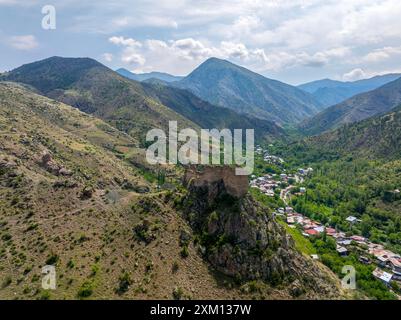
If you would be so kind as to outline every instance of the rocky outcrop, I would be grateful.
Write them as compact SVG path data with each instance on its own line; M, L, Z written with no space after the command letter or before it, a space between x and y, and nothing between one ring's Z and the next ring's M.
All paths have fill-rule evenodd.
M193 185L197 187L208 186L210 187L214 184L219 182L223 183L225 189L228 194L235 197L241 198L247 193L248 189L248 177L243 175L235 175L235 168L226 166L189 166L186 170L184 178L184 183L188 184L192 181Z
M183 203L185 215L191 226L200 238L200 243L205 257L213 267L225 274L236 278L242 281L257 280L263 280L272 284L288 283L292 296L299 296L310 290L325 294L335 290L329 286L318 267L295 250L293 241L273 218L268 209L257 202L248 194L234 193L226 183L230 181L229 170L216 169L216 174L212 175L214 168L207 169L209 180L201 175L197 178L190 174L191 179L187 179L188 194ZM241 194L240 198L234 194Z
M69 176L73 175L71 171L56 163L52 158L51 154L47 151L43 151L40 158L39 157L38 163L43 167L49 172L55 175Z
M15 169L17 166L16 162L12 160L0 159L0 169Z

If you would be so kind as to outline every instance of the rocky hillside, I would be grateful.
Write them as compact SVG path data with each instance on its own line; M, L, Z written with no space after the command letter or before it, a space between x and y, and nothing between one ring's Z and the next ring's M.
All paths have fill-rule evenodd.
M196 95L212 104L232 109L234 111L251 115L255 117L275 121L281 123L295 123L315 114L319 111L320 105L311 95L295 87L273 80L264 77L249 70L226 61L215 58L210 58L182 80L170 84L190 91Z
M203 256L220 272L228 276L233 277L240 283L246 283L250 281L261 288L267 285L274 286L280 285L291 297L300 298L322 297L327 298L339 298L340 294L336 282L325 269L314 264L310 258L305 257L296 251L292 240L274 219L267 209L257 202L247 193L248 183L247 178L243 176L235 176L235 168L213 168L207 167L202 169L192 168L188 169L186 176L186 182L189 192L183 203L185 215L196 234Z
M153 182L151 172L131 161L133 154L142 155L137 141L104 122L67 105L36 94L21 85L3 82L0 86L0 202L0 298L5 299L150 299L183 299L187 298L208 299L229 299L313 297L338 297L337 280L326 280L326 273L297 255L302 266L320 278L308 286L300 273L283 265L283 259L259 277L256 272L255 282L248 282L252 278L235 279L232 273L225 271L224 254L232 254L231 248L220 255L202 255L204 238L199 239L197 225L184 218L187 208L195 208L187 202L194 196L207 211L214 200L226 197L225 189L221 187L209 203L197 188L182 189L177 170L164 168L169 188L158 190ZM238 202L240 210L247 214L242 218L236 214L231 218L225 213L222 218L232 219L232 225L244 241L240 248L244 250L239 259L243 259L254 249L255 239L261 232L261 248L276 248L271 254L283 258L290 242L274 222L256 213L260 211L258 205L247 197ZM55 265L57 285L56 290L44 290L41 286L44 265ZM277 266L293 280L283 287L265 280ZM261 272L269 256L260 256L244 265L247 270L253 266ZM232 231L216 224L216 230L210 229L210 239ZM209 221L206 216L194 216L198 223ZM236 206L224 206L224 200L216 210L227 210ZM244 187L239 195L247 190L246 178ZM234 262L236 258L225 255ZM220 259L221 263L216 263L213 259Z
M133 154L142 155L137 141L104 122L67 105L36 94L21 85L4 82L0 85L0 195L0 298L5 299L150 299L177 299L192 298L217 299L316 297L338 297L336 289L323 278L311 286L306 286L305 279L299 277L299 270L294 273L291 285L282 287L264 280L273 269L264 273L260 283L249 283L246 277L238 283L230 272L225 272L224 253L204 256L197 235L183 217L181 203L188 203L190 197L195 196L205 209L211 204L195 189L183 190L176 170L165 168L170 191L157 189L151 178L153 173L131 161ZM254 249L256 235L262 232L262 250L275 238L273 256L283 249L280 260L287 251L285 244L290 242L274 223L258 215L259 207L247 198L238 207L248 214L243 218L235 214L231 221L244 240L240 250ZM56 290L44 290L41 286L44 265L55 265L57 285ZM284 261L278 260L278 268L289 275L296 271L283 266ZM265 256L255 259L255 267L265 269ZM319 270L300 258L303 266L313 273ZM211 239L225 231L216 225L216 231L210 230ZM220 189L217 198L225 197L224 189ZM254 265L250 262L244 266L247 270ZM212 257L223 262L216 264ZM245 251L239 259L247 257ZM200 216L196 216L196 221L201 222Z
M2 83L0 87L0 227L0 299L125 299L219 298L242 297L240 290L222 288L208 271L208 266L190 245L189 255L185 260L180 255L179 234L188 226L169 205L165 193L156 191L156 186L143 178L143 172L124 159L136 150L137 141L100 120L61 103L36 95L17 85ZM57 290L47 290L41 288L42 277L41 270L44 265L56 266Z
M337 128L344 124L354 123L376 115L382 114L390 111L401 103L401 78L400 78L377 89L357 95L341 103L328 108L300 125L300 128L307 134L318 134L322 132Z

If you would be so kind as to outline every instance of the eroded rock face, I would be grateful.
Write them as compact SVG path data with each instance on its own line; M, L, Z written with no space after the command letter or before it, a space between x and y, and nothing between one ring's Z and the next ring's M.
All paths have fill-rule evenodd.
M324 294L336 291L328 285L321 272L313 263L295 250L293 241L273 218L268 209L257 202L248 194L244 193L242 185L233 191L231 184L227 183L230 179L230 170L217 169L214 175L214 168L208 168L206 177L201 174L197 177L192 172L186 175L187 187L189 191L188 195L184 201L184 209L186 217L195 232L199 235L205 258L218 270L225 274L243 281L256 280L262 280L274 284L286 282L292 284L294 297L302 294L304 287Z

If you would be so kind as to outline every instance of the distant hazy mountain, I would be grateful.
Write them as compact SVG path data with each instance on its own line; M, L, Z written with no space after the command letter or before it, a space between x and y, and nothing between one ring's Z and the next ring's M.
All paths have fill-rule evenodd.
M344 124L356 122L380 114L388 112L401 103L401 78L400 78L376 89L368 92L357 95L339 104L330 107L313 117L303 122L300 126L303 131L308 134L317 134L332 129L336 128Z
M146 132L153 128L168 128L168 120L177 120L181 127L199 128L196 124L155 100L148 97L144 91L141 83L127 79L93 59L85 58L72 58L53 57L24 65L9 72L1 77L0 80L4 80L25 83L35 88L42 94L78 108L84 112L91 113L107 121L119 129L139 138L143 139Z
M116 70L116 72L123 76L133 80L139 81L143 81L151 79L157 79L166 82L180 81L184 77L171 75L167 73L157 72L143 73L139 74L133 73L123 68L119 68L121 69Z
M319 80L300 85L299 88L311 94L326 107L337 104L357 94L373 90L385 84L395 80L401 77L401 74L386 74L388 75L376 76L372 78L351 82L344 82L327 79Z
M156 80L149 83L145 82L143 85L146 94L197 124L202 128L209 129L215 128L220 129L224 128L233 129L255 129L255 136L257 140L271 140L274 138L285 138L285 133L283 129L272 121L262 119L258 119L247 115L242 115L230 109L213 105L205 101L186 90L169 86L159 82L161 80Z
M227 61L215 58L210 58L202 64L181 81L172 83L172 85L188 90L196 95L212 104L224 107L260 118L276 121L280 123L295 123L317 113L321 107L320 103L316 101L312 95L297 88L278 81L266 78L245 68L238 66Z

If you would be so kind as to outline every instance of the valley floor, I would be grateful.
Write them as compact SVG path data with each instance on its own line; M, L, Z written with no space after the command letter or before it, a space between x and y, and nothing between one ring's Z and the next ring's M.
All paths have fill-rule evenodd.
M329 237L333 240L330 244L335 246L332 251L340 257L346 257L351 254L357 258L358 264L362 264L368 266L372 276L379 282L383 283L382 290L388 289L396 297L400 294L399 288L401 284L401 255L385 248L383 244L376 243L367 238L358 234L346 233L339 230L334 226L330 226L327 220L321 221L316 220L295 211L291 204L291 197L304 197L307 192L304 181L309 179L313 172L312 168L306 169L296 169L296 172L292 174L287 174L287 170L270 174L263 174L258 177L254 176L254 179L250 183L251 187L258 189L261 193L270 198L277 197L277 191L279 191L279 196L285 206L280 207L276 204L274 215L286 225L287 231L291 234L298 244L299 248L306 254L310 255L314 260L321 260L322 257L318 255L315 248L311 246L310 242L314 243L316 239ZM259 148L259 154L265 154L264 159L268 166L274 164L276 169L281 167L279 165L284 163L284 159L271 155L265 150ZM350 225L356 224L362 221L353 216L350 216L346 219Z

